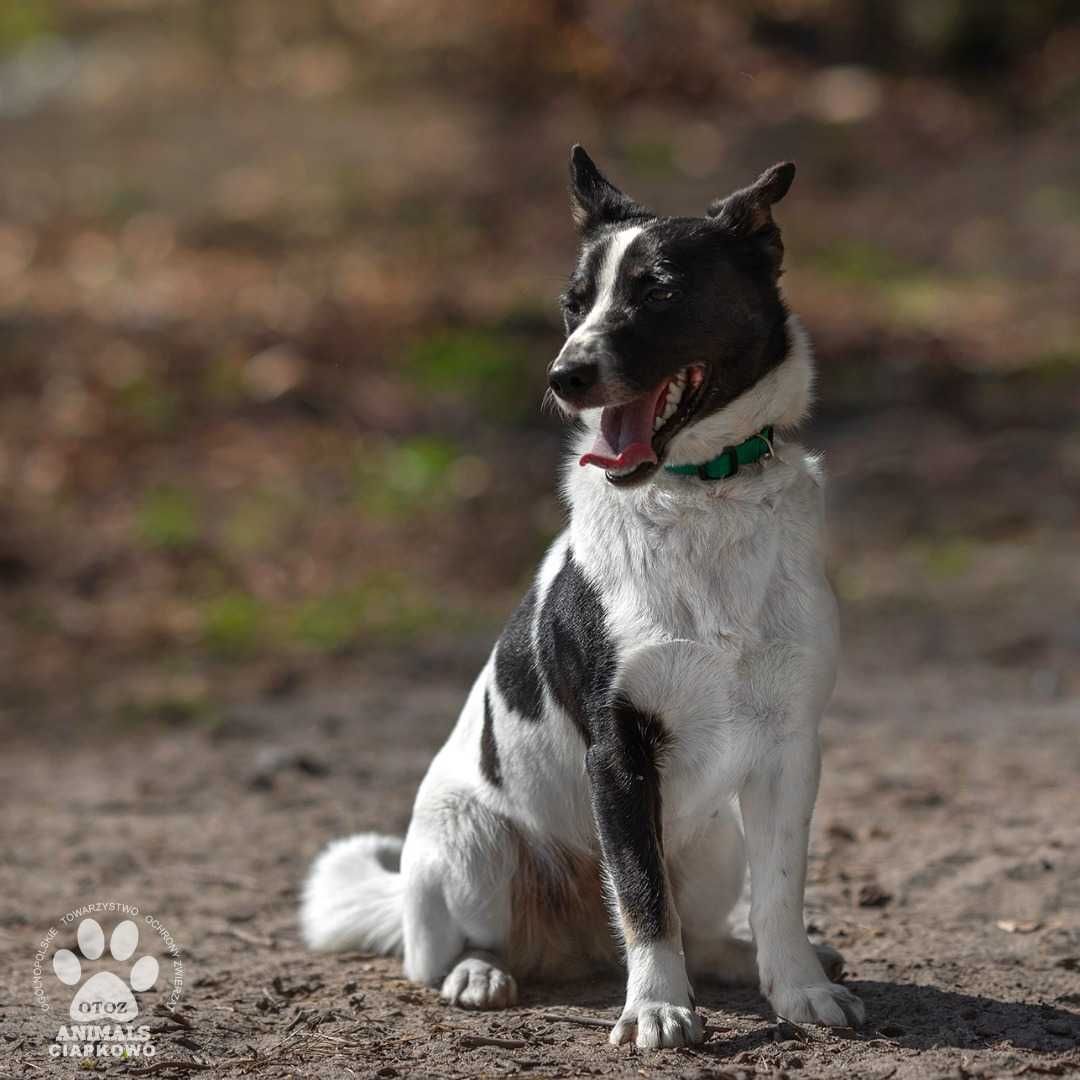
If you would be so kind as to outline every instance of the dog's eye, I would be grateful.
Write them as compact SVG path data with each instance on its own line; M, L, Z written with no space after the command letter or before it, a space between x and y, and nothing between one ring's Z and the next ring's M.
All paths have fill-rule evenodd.
M657 286L652 288L646 293L645 300L650 306L660 307L671 303L678 298L679 294L677 290L664 286Z
M571 317L575 317L581 314L583 310L583 304L577 297L571 296L567 296L563 298L563 308L565 313Z

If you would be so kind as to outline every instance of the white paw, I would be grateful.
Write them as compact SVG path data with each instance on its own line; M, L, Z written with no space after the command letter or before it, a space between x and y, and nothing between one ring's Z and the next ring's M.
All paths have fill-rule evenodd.
M617 1046L633 1040L639 1049L669 1048L694 1045L703 1041L705 1031L703 1022L693 1008L658 1002L645 1002L632 1006L628 1005L610 1034L609 1041Z
M861 1001L846 988L836 983L828 982L809 986L777 986L769 996L769 1001L778 1016L797 1023L816 1024L834 1027L860 1027L865 1019L865 1009Z
M517 1000L517 986L513 977L485 959L473 956L461 959L446 977L442 986L440 995L442 1002L468 1009L502 1009L514 1005Z

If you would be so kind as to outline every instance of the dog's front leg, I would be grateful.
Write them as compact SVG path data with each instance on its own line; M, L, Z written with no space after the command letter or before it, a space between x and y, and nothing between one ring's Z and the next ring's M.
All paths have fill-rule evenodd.
M702 1021L695 1011L682 948L681 924L674 905L664 859L661 814L661 761L666 736L659 719L619 703L594 722L586 762L604 866L615 914L625 942L628 971L627 996L623 1012L609 1039L615 1046L634 1039L639 1048L675 1047L701 1042L705 1033Z
M752 773L739 794L751 873L751 926L755 940L761 989L778 1015L792 1021L844 1027L860 1025L864 1018L864 1006L849 990L828 980L806 933L803 919L805 882L809 827L818 786L820 759L817 734L790 739L756 771Z

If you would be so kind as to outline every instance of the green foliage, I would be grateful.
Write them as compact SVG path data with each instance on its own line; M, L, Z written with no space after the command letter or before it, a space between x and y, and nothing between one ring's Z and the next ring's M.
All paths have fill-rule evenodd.
M243 363L235 356L223 355L216 358L207 366L202 379L202 390L212 402L222 406L233 406L245 400L248 396L248 387L244 375Z
M670 177L675 172L675 150L671 142L654 139L641 139L628 142L623 149L629 170L643 177L662 178Z
M152 547L170 550L178 550L192 547L200 539L200 526L194 499L190 493L180 488L163 486L149 492L137 510L136 521L138 533L143 541Z
M203 613L203 640L211 651L227 657L243 656L254 651L264 630L265 614L262 604L254 597L244 593L234 592L216 597L207 604Z
M434 627L447 630L464 623L464 614L452 610L429 590L403 574L379 573L369 575L353 585L334 593L309 599L284 614L282 624L289 639L310 650L336 652L359 640L407 640Z
M114 222L122 223L141 211L148 210L153 204L153 197L145 191L139 188L131 186L120 186L107 193L106 202L102 209L104 216Z
M51 33L55 30L54 7L48 0L4 0L0 5L0 53L12 51L35 39Z
M231 551L242 555L271 549L287 528L290 510L283 499L267 492L258 492L242 498L232 509L223 526L223 541Z
M838 241L811 254L805 261L817 271L840 282L851 283L889 283L920 277L923 272L918 267L904 261L886 248L864 241Z
M463 614L453 612L433 591L402 573L372 574L361 585L359 591L365 605L364 632L374 638L406 640L435 626L448 631L463 622Z
M124 385L116 393L116 404L120 412L126 415L147 431L160 434L172 430L175 426L178 410L178 400L175 392L154 378L141 376Z
M446 474L459 455L458 447L447 441L432 437L418 437L395 444L363 449L358 453L355 465L355 485L358 501L365 512L380 517L399 517L417 513L427 507L442 504L449 495L445 486Z
M362 591L353 590L310 600L302 604L289 619L292 638L301 644L320 651L338 651L356 639L362 627L366 603Z
M1080 342L1070 347L1066 345L1060 348L1049 349L1035 358L1031 366L1032 373L1045 381L1064 380L1074 377L1080 368Z
M520 411L522 380L530 350L526 343L510 336L477 329L441 329L419 340L406 350L404 368L411 380L424 390L463 397L490 415L503 416Z
M936 539L928 539L916 544L916 553L929 575L940 580L948 580L962 576L971 568L976 554L976 546L971 539L959 536Z
M206 648L220 659L237 661L297 647L313 653L337 653L362 640L403 641L436 626L445 629L464 622L463 616L450 610L428 590L401 574L372 574L359 581L335 591L288 603L268 604L245 592L229 591L206 599L202 611L202 639Z

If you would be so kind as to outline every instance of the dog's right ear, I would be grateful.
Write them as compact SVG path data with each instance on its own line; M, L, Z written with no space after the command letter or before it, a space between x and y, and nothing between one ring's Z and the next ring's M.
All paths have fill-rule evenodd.
M582 146L576 144L571 148L570 165L570 188L572 216L580 232L586 234L604 225L646 218L651 214L620 191L603 176Z

